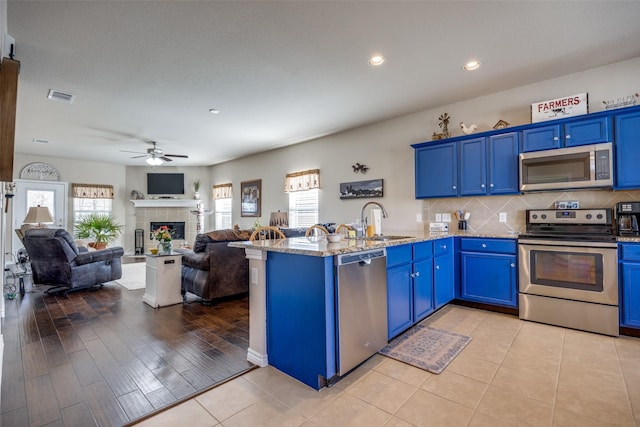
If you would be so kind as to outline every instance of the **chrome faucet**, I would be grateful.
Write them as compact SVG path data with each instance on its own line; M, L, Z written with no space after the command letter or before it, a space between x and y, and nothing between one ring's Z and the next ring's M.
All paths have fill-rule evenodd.
M361 210L361 222L363 229L363 234L367 235L366 234L366 227L367 229L366 219L364 215L366 207L369 205L376 205L382 210L382 214L383 218L388 218L388 214L384 206L381 204L375 201L370 201L366 203L365 204Z

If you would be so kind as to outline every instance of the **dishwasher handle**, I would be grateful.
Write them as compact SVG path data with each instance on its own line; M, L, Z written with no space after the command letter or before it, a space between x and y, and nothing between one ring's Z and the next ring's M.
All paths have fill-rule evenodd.
M339 266L356 263L361 263L370 264L373 259L382 258L386 257L386 249L384 248L377 249L357 252L339 255L335 257L335 265Z

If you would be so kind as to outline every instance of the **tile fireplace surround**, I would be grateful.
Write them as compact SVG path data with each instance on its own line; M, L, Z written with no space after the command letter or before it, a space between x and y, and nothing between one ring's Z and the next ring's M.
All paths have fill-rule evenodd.
M195 241L197 226L196 215L189 212L196 209L197 205L197 201L193 200L173 200L169 201L153 200L138 200L132 201L135 206L135 228L144 230L144 247L146 253L150 247L156 247L158 242L150 239L150 222L185 222L185 240L190 246ZM183 241L175 239L174 243L174 247L179 247ZM130 229L130 233L133 237L134 231Z

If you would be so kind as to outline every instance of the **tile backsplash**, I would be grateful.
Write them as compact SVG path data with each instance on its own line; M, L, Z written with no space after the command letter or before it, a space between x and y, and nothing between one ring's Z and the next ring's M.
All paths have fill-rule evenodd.
M460 210L471 213L467 224L468 232L495 234L521 233L525 231L525 209L554 209L556 201L578 200L581 208L597 208L604 207L614 208L616 203L623 201L640 201L640 190L626 191L598 190L590 190L588 191L545 192L506 196L492 196L457 198L427 199L423 200L423 218L425 218L425 231L429 231L429 222L436 222L436 214L450 213L452 219L450 230L457 229L457 221L453 212ZM499 222L499 215L503 211L507 216L507 222Z

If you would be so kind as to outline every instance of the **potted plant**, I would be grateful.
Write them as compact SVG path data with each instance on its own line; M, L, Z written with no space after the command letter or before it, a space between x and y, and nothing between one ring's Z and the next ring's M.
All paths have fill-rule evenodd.
M91 213L80 218L74 225L74 232L77 237L81 239L85 239L90 238L94 239L94 244L90 246L96 249L102 249L106 248L107 244L112 242L116 239L118 234L124 229L124 225L117 223L114 215Z
M200 198L199 193L200 183L200 179L196 179L193 184L194 192L194 199L198 200Z

